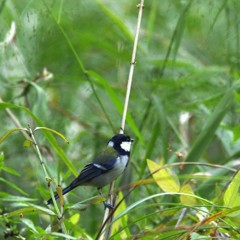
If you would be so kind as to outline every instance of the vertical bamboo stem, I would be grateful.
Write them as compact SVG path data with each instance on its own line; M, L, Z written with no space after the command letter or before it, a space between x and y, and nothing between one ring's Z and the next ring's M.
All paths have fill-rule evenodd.
M129 72L128 81L125 99L124 107L121 124L120 127L120 133L124 133L125 124L130 96L132 84L134 69L136 61L137 46L138 44L139 35L141 22L143 9L144 7L144 0L141 0L141 1L137 6L139 10L138 13L138 17L136 31L135 35L133 48L132 55ZM107 208L106 207L102 224L102 228L101 228L97 238L101 240L106 240L110 237L111 233L111 224L113 217L114 210ZM111 205L115 206L116 200L116 196L113 195L114 185L115 182L112 182L110 186L109 193L109 197L108 201ZM107 227L106 223L110 225Z

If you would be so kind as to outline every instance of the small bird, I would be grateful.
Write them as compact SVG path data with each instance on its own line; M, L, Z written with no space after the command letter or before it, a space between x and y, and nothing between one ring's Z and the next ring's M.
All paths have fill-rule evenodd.
M78 177L70 183L70 185L62 190L63 195L67 193L76 187L85 185L88 186L93 186L97 187L99 194L102 195L102 188L112 182L116 179L122 174L126 167L128 163L130 155L131 145L133 141L130 137L124 134L115 134L109 141L106 150L100 155L95 158L91 163L86 165L80 173ZM105 207L112 208L111 204L104 202ZM52 198L47 201L47 204L51 204L53 202ZM59 198L59 194L55 194L54 198L57 199Z

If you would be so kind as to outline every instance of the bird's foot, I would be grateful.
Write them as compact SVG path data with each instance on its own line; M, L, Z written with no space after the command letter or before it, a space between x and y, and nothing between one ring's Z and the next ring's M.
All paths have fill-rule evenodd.
M103 202L106 210L106 208L113 209L114 209L114 206L111 204L104 201L105 202Z

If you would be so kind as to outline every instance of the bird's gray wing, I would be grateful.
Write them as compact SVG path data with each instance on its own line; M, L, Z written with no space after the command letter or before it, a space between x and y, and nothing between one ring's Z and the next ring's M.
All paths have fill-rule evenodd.
M95 161L91 163L86 165L80 173L78 177L70 184L71 188L74 188L80 185L82 185L86 184L94 178L106 173L112 169L113 169L116 159L115 157L104 156L104 163L100 163L99 161ZM107 161L106 159L107 157Z

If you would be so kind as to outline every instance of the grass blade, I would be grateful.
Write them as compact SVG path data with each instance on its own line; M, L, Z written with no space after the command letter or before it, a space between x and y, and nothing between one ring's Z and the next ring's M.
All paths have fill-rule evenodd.
M213 138L217 129L228 110L230 106L233 99L233 93L232 89L228 89L224 96L222 98L219 102L209 119L208 119L206 124L204 128L201 132L199 136L196 140L194 144L185 161L197 162L203 153L206 149ZM190 168L189 166L185 166L183 172L189 172Z

